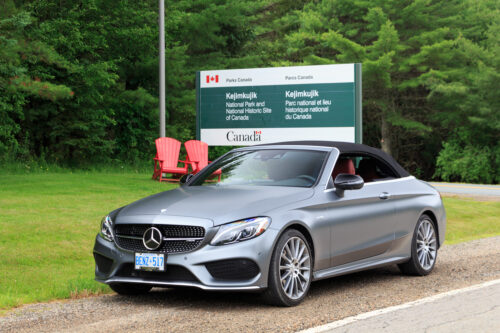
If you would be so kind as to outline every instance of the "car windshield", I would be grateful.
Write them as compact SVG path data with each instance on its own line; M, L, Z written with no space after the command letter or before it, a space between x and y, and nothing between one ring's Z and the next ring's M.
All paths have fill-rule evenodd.
M299 187L311 187L316 181L324 162L327 153L322 151L302 150L285 150L281 149L277 150L264 149L262 150L240 151L230 153L214 163L210 164L202 172L189 186L211 185L213 186L236 185L282 186ZM220 181L217 180L220 174Z

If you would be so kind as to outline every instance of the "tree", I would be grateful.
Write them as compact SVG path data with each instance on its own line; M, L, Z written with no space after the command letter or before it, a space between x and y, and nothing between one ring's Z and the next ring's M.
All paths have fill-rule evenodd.
M27 120L24 107L32 100L48 101L52 103L72 98L72 91L65 85L50 82L51 77L41 77L29 71L30 65L35 64L51 65L62 68L67 68L68 64L52 49L47 45L39 41L34 41L27 37L27 31L34 21L28 12L17 10L12 1L5 1L4 6L4 11L0 12L0 142L0 159L4 159L12 155L28 155L28 151L19 144L29 141L30 137L23 125Z
M363 96L364 132L365 143L380 147L394 156L413 172L426 177L432 176L435 156L440 148L440 141L448 135L432 132L433 129L449 128L449 114L460 117L454 108L454 97L436 98L446 82L448 90L454 86L459 89L459 78L468 77L467 73L475 70L478 66L466 62L473 57L482 57L486 56L473 37L483 34L492 18L499 14L487 14L494 2L485 2L483 7L475 13L476 1L422 1L406 2L394 0L388 1L368 1L326 0L306 4L303 9L293 11L283 18L277 19L287 31L276 31L284 36L271 53L279 56L273 58L275 64L318 64L356 62L363 62ZM466 46L475 52L468 59L463 57ZM490 106L493 95L483 101ZM496 73L491 67L485 72Z
M462 65L467 70L459 73L450 69L445 72L435 73L432 81L433 93L430 97L432 101L446 111L446 118L442 120L448 128L456 128L447 139L438 155L437 162L436 176L448 181L483 182L487 183L500 182L500 91L496 88L500 79L500 15L493 2L483 2L481 6L470 8L467 17L491 17L491 23L485 31L466 31L470 40L461 36L457 41L455 47L459 56L454 60L458 65ZM474 39L479 43L472 43Z
M183 141L194 138L195 129L195 74L198 70L362 62L363 66L363 113L364 143L380 147L393 155L414 174L426 178L437 177L441 179L498 182L500 166L499 129L499 92L496 88L499 77L499 12L497 0L418 0L412 1L390 0L233 0L167 0L166 30L167 96L167 134ZM12 0L3 0L0 12L0 159L32 158L81 167L87 164L108 163L118 160L128 163L147 163L154 152L153 140L157 135L158 56L157 1L117 1L95 0L68 1L42 0L23 2L17 9ZM226 147L211 148L212 158L226 151Z

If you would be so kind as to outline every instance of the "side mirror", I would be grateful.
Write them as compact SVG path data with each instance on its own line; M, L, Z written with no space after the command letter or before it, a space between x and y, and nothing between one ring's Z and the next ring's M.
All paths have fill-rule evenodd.
M182 176L179 181L181 185L181 186L186 184L194 175L192 174L186 174Z
M344 191L347 190L353 190L360 189L364 186L364 182L363 178L357 175L347 174L338 174L334 181L334 185L336 190L337 196L338 194L340 198L344 196Z

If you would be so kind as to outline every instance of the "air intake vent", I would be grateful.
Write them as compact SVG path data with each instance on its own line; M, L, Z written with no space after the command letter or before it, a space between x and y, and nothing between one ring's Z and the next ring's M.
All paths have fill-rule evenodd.
M155 280L167 282L199 282L197 278L187 269L181 266L175 265L171 265L167 264L165 272L159 272L141 271L135 270L133 264L125 264L117 271L116 276L123 277L135 277Z
M248 280L254 278L260 272L259 268L256 263L250 260L246 259L231 259L227 260L224 260L205 263L205 265L210 274L216 279L227 280Z
M112 264L113 264L113 260L96 253L94 253L94 256L98 271L104 273L104 274L108 274L110 272Z

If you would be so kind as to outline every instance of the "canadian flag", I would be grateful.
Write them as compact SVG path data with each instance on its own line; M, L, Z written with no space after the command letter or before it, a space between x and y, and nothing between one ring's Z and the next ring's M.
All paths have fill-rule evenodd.
M212 76L208 75L206 77L206 83L214 82L217 83L219 82L219 76L217 75Z

